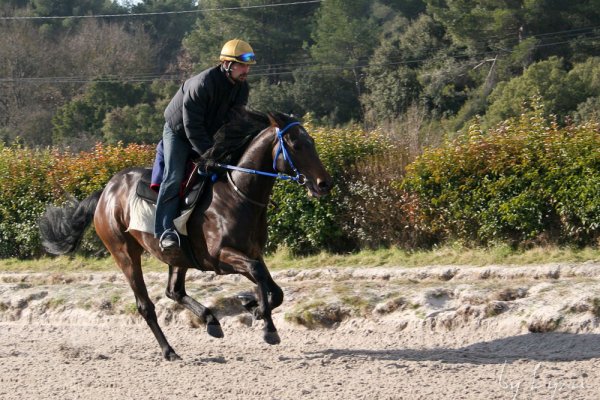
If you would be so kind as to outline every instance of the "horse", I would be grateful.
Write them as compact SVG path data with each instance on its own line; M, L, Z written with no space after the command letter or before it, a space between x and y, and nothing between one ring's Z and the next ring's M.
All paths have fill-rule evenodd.
M54 254L65 254L75 250L92 218L96 232L125 276L135 296L137 309L155 336L165 359L170 361L180 359L165 337L158 323L154 305L149 297L142 272L141 255L145 251L168 265L166 296L189 310L206 323L207 334L218 339L224 336L220 323L211 310L186 294L185 281L187 269L194 268L219 274L241 274L256 284L255 292L241 297L242 305L258 319L264 319L263 340L272 345L280 343L280 338L272 318L272 310L283 303L283 291L274 281L265 263L263 255L267 241L267 210L273 186L277 177L291 178L306 187L310 196L318 197L328 194L334 183L318 156L313 139L302 125L292 116L276 112L265 114L247 111L244 118L261 127L240 152L239 161L209 187L194 209L187 223L188 238L193 255L198 263L194 266L182 252L169 253L161 251L158 240L153 234L128 229L131 213L129 199L134 193L138 182L147 169L135 167L123 170L115 174L102 190L96 192L80 202L76 200L64 207L48 207L39 224L43 244L47 251ZM227 127L231 124L227 124L216 134L227 137Z

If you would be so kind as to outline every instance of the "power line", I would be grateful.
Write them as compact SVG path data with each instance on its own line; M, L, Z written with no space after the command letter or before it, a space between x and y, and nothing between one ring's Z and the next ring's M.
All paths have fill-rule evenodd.
M45 20L68 19L110 18L142 17L146 16L167 15L187 14L207 12L245 10L250 9L269 8L319 3L325 0L308 0L304 1L300 1L275 4L251 5L234 7L214 8L210 8L194 10L172 11L141 13L113 14L88 15L68 16L27 16L5 17L0 17L0 20Z
M525 39L530 38L553 40L575 38L585 39L588 38L594 38L597 36L579 36L577 35L589 34L593 33L597 35L596 29L600 28L600 26L589 26L591 27L577 28L527 36ZM316 65L311 61L297 61L299 62L272 64L265 65L259 64L253 67L253 71L272 70L277 69ZM391 62L400 61L409 64L431 60L431 57L423 59L405 60L400 56L386 58ZM429 48L427 54L433 54L440 50L447 50L447 46L441 45L438 47ZM453 58L460 58L464 56L472 56L474 57L482 55L483 53L470 54L465 48L464 54L458 54ZM488 40L499 37L491 36L481 38L473 43L480 44L486 44ZM551 46L565 42L555 43L550 42L546 44L539 43L532 48ZM367 56L354 60L358 63L368 62L371 56ZM486 53L493 55L499 52L507 52L502 50L491 50ZM512 37L514 35L507 35L506 38ZM553 36L550 38L547 36Z
M315 62L289 63L288 69L296 67L298 69L285 71L286 70L269 71L270 65L265 65L263 70L256 69L251 73L250 77L264 77L273 76L290 75L298 72L306 74L315 74L317 73L325 75L335 73L346 70L401 65L417 64L426 61L444 60L448 58L453 59L460 59L478 57L488 57L491 55L495 55L499 52L489 52L473 54L466 53L449 56L384 62L382 63L370 63L366 60L361 63L353 65L328 65ZM131 76L108 76L91 78L82 76L46 77L14 78L0 78L0 84L5 83L53 84L55 83L68 84L77 84L95 82L129 82L138 83L151 82L156 80L169 81L176 81L180 80L180 75L174 74L139 73ZM575 40L585 40L600 39L600 35L582 37L568 40L546 43L539 43L531 48L539 48L565 44L569 43ZM501 53L510 54L516 50L505 50ZM284 64L274 64L277 65L286 65ZM472 61L478 63L481 61Z

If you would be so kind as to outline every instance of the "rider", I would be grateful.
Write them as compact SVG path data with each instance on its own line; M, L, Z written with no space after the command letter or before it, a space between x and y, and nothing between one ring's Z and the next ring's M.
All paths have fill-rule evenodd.
M163 132L164 170L157 201L155 225L155 237L159 238L160 246L163 251L178 248L180 244L179 236L174 227L173 221L178 212L180 184L184 178L188 157L202 162L201 155L213 145L213 135L222 126L229 111L234 107L247 105L249 93L249 87L246 81L251 64L255 64L255 56L252 48L245 40L233 39L224 44L220 54L220 64L210 68L185 81L168 105L164 114L166 121Z

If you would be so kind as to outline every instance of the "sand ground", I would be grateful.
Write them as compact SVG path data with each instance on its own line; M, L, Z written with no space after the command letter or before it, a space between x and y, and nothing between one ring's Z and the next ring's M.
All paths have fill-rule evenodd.
M191 272L186 283L189 294L216 310L226 336L222 339L210 338L199 320L164 296L166 273L147 273L146 281L166 336L182 361L164 362L152 333L135 310L133 296L120 272L49 274L0 273L0 399L190 399L195 398L256 399L600 399L600 265L595 263L530 266L452 266L421 268L327 268L275 272L274 277L284 290L286 299L274 315L282 343L272 347L262 341L262 321L255 321L238 306L234 294L253 288L251 283L240 277L217 277L209 273Z

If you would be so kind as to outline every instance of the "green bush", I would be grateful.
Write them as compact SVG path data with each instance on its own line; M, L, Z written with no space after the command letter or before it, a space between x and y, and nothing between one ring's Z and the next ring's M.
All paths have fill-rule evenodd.
M450 141L440 148L427 151L409 167L402 188L408 194L414 196L414 208L418 210L413 229L424 229L443 240L458 240L474 244L487 244L499 241L515 244L522 243L594 244L599 236L600 216L600 127L596 124L573 125L562 128L554 121L545 117L542 106L537 104L532 111L486 132L478 124L472 125L466 134Z
M116 172L127 167L151 164L154 156L154 146L123 145L111 146L97 145L93 151L74 154L52 150L39 150L24 148L18 146L8 147L0 144L0 218L0 258L29 258L41 254L40 240L37 223L47 204L59 204L67 200L69 193L79 199L83 199L96 190L101 189ZM98 250L96 245L94 249L88 249L90 253Z
M40 254L40 243L36 221L43 211L51 195L51 184L47 179L47 171L51 170L55 160L49 150L37 150L18 147L6 147L0 143L0 258L16 257L25 258Z

